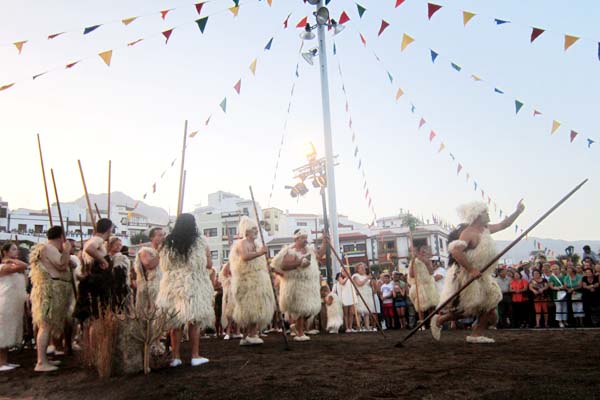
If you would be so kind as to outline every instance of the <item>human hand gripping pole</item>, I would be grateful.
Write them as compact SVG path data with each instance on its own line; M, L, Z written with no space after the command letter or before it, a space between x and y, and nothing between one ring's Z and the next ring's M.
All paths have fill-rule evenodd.
M518 237L499 253L482 269L480 270L481 274L492 266L504 255L526 236L545 219L551 214L584 185L589 179L585 179L562 198L544 214L535 221L531 226L521 233ZM471 277L458 291L440 305L430 314L414 328L410 331L404 339L396 343L395 347L403 347L403 343L411 337L428 321L435 315L450 303L477 278Z

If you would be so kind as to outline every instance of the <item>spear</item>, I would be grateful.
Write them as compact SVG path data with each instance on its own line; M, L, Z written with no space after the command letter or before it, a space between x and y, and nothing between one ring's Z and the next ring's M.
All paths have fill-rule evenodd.
M42 172L46 200L48 216L49 218L49 227L52 227L53 224L52 217L51 209L49 199L47 183L46 178L42 152L40 139L40 135L38 134L37 133L37 138L39 153Z

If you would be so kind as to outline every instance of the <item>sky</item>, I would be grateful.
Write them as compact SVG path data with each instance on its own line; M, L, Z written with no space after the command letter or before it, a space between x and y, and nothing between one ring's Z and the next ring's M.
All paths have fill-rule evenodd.
M207 194L221 189L247 197L249 184L262 206L298 212L320 212L320 197L315 189L300 199L292 199L284 186L294 183L292 170L305 163L304 143L312 141L320 155L324 154L322 108L318 65L311 66L299 56L301 40L295 24L314 10L300 0L273 0L270 8L265 1L241 0L237 18L229 10L232 0L214 0L204 4L201 14L209 17L204 34L196 26L195 0L24 1L6 3L0 16L0 85L17 83L0 94L0 125L4 171L0 195L11 207L44 208L45 204L35 133L40 133L47 170L54 168L61 201L73 200L84 194L76 161L81 160L90 193L107 192L107 162L112 159L112 188L140 200L147 193L146 203L176 212L179 163L171 164L180 155L185 119L195 136L187 140L185 212L207 202ZM335 19L345 10L350 18L343 33L327 35L334 154L338 155L336 174L338 212L368 224L374 216L365 199L362 174L357 168L353 131L376 216L396 215L402 208L427 219L434 213L452 223L459 223L455 208L462 203L482 199L480 188L507 214L523 198L527 209L517 222L524 229L581 180L591 179L578 193L534 231L534 236L569 240L600 239L600 215L597 206L600 195L600 131L597 117L600 88L598 51L600 8L594 1L438 1L443 7L428 21L426 0L408 0L396 9L394 0L358 0L367 11L360 19L353 1L332 0L328 6ZM567 52L563 49L564 33L582 37ZM533 44L529 41L532 26L548 29ZM113 48L110 68L96 54ZM400 48L404 32L416 40L402 52ZM464 27L462 17L463 9L478 14ZM342 84L346 91L353 126L349 127ZM517 236L513 227L497 236L507 240ZM550 130L554 118L563 124L553 136ZM175 27L167 45L161 32ZM382 18L391 25L378 38ZM121 18L143 16L125 27ZM247 68L255 57L258 61L255 75ZM27 40L20 55L13 42ZM83 27L104 24L85 36ZM568 142L571 128L579 133L574 143ZM305 42L303 51L317 45L316 40ZM515 98L525 104L515 115ZM172 8L163 21L158 11ZM430 48L440 54L432 64ZM494 17L512 22L497 26ZM241 78L240 95L232 86ZM451 68L450 61L462 67L461 73ZM48 34L68 32L49 41ZM290 12L289 29L281 24ZM599 141L588 149L587 137ZM134 46L125 45L141 37L145 39ZM227 98L226 114L218 105ZM269 52L263 49L271 37L273 41ZM470 74L481 76L482 82L472 81ZM70 70L64 65L82 59ZM502 95L492 91L495 86L506 92ZM428 122L418 130L420 117ZM50 71L33 81L31 76ZM464 167L457 176L457 161ZM431 129L438 135L429 142ZM405 95L396 100L399 87ZM544 114L533 117L534 108ZM276 180L274 175L280 149Z

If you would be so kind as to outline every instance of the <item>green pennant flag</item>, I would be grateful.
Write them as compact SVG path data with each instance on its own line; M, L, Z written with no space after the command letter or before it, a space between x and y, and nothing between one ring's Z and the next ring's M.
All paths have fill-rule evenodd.
M516 114L518 114L524 104L518 100L515 100L515 104Z
M220 104L220 106L222 109L224 113L226 113L227 101L225 97Z
M389 73L391 72L387 72L388 77L390 81L390 83L393 83L393 78L391 74Z
M201 33L204 33L205 28L207 24L208 18L208 16L207 16L194 21L198 24L199 30L200 28Z
M358 11L359 17L361 17L361 19L363 15L366 10L367 9L357 3L357 5L356 3Z

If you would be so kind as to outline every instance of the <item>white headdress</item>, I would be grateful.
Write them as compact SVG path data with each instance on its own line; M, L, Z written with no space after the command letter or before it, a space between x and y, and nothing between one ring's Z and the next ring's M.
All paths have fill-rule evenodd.
M470 203L464 204L458 207L457 211L462 223L471 224L480 216L488 211L488 206L483 202L476 201Z
M244 238L246 234L246 232L254 228L258 229L258 225L255 220L251 219L247 216L243 216L240 221L238 230L239 232L239 237Z
M294 239L296 239L300 237L301 236L308 236L308 234L306 230L299 228L301 229L296 229L294 232Z

